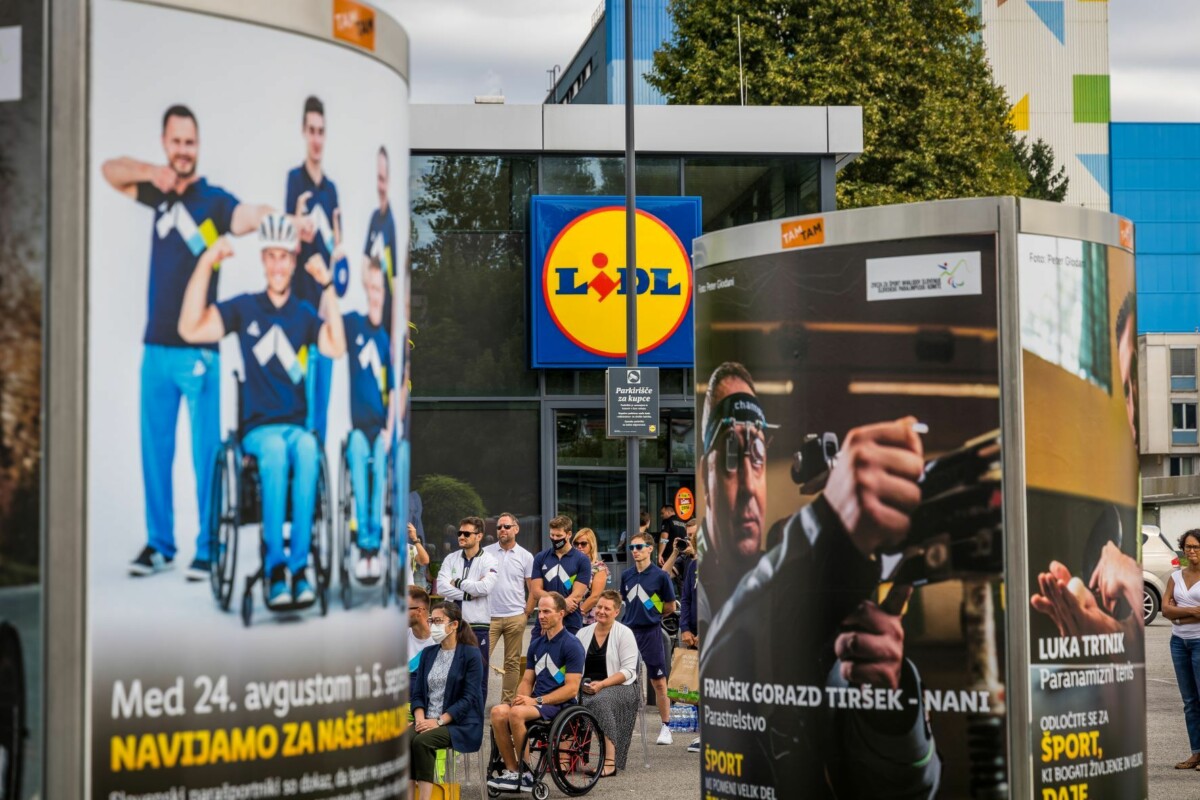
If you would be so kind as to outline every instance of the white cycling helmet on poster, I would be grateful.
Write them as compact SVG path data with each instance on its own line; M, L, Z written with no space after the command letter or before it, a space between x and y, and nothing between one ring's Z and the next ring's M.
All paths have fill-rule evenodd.
M262 220L258 229L258 240L261 249L280 248L293 253L297 250L298 238L294 223L284 214L274 213L266 216Z

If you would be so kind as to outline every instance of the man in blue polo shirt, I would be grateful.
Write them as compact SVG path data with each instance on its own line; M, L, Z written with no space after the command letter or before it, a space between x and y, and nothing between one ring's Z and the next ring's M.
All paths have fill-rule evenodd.
M573 523L569 517L561 515L553 518L549 523L551 546L534 557L530 583L531 591L527 607L530 612L546 592L556 592L563 596L567 605L564 625L570 633L576 634L582 626L582 616L579 607L590 588L592 572L590 559L571 546ZM536 638L541 635L540 620L533 625L532 636Z
M384 295L383 316L385 329L391 334L393 322L392 299L397 268L396 261L396 232L388 195L390 171L389 157L386 148L381 145L377 155L377 191L380 207L372 213L364 247L363 269L365 272L372 258L377 259L382 266L384 277Z
M338 295L343 295L348 281L348 267L341 247L340 210L336 184L323 173L322 164L326 133L324 104L317 97L309 96L305 101L302 118L302 132L306 145L305 162L290 171L287 177L285 209L299 218L307 217L312 223L300 232L301 244L297 263L307 265L313 255L319 255L337 279ZM325 438L330 387L332 375L332 361L315 352L310 368L309 424L323 444ZM322 289L305 269L294 271L292 289L297 298L320 311Z
M267 287L263 293L244 294L214 305L208 299L212 265L234 254L228 239L221 237L201 257L188 284L179 321L179 334L190 343L216 343L228 333L238 334L246 377L242 389L240 423L243 450L257 459L262 491L262 518L269 606L311 603L316 595L307 573L320 454L316 438L306 428L305 364L314 349L333 359L345 353L345 334L329 270L320 255L314 254L304 268L322 289L322 315L291 292L297 236L292 220L280 214L266 216L258 229ZM289 470L292 477L292 518L289 553L284 553L283 530L287 505Z
M171 568L176 552L174 528L173 467L180 403L186 401L190 421L192 457L199 515L196 554L187 571L188 580L208 580L210 552L210 485L213 460L220 441L220 358L215 345L191 346L178 335L177 328L184 290L201 254L223 234L243 235L254 230L270 207L244 204L224 189L209 183L197 173L199 141L198 123L191 109L179 104L167 108L162 121L162 141L167 164L154 164L127 157L109 159L101 166L104 179L119 192L153 210L147 315L140 379L141 450L148 543L128 567L131 575L149 575ZM215 301L219 272L209 284L209 302Z
M568 604L559 593L552 591L542 595L538 603L538 619L544 634L531 640L526 661L526 670L511 705L502 703L493 708L491 716L493 734L504 762L505 770L501 775L492 777L487 782L488 787L501 791L532 791L532 782L529 773L519 776L517 752L523 752L528 722L538 719L552 719L564 706L576 703L585 663L585 652L581 643L563 624Z
M347 458L355 502L355 516L360 557L355 567L356 577L362 581L375 581L381 577L381 565L378 557L381 541L388 454L392 437L394 379L390 367L390 343L383 310L385 278L379 260L371 258L363 270L363 281L367 296L367 315L352 311L343 317L347 342L352 430L347 443ZM371 459L371 481L368 489L367 461Z
M666 692L667 674L667 662L662 641L661 623L663 616L673 613L675 608L675 594L669 575L662 569L653 564L654 538L652 534L639 532L632 537L629 547L636 568L623 570L621 578L621 593L626 602L622 621L633 632L656 695L656 699L662 725L657 741L659 745L671 744L673 738L669 727L670 705Z

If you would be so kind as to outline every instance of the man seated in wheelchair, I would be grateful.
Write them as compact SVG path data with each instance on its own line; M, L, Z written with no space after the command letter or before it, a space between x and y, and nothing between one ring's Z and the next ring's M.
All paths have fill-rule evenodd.
M347 441L346 453L354 499L359 557L354 573L360 581L377 581L382 574L378 553L381 545L386 483L387 456L392 438L392 421L394 417L394 378L390 369L391 349L387 322L384 318L385 280L380 260L371 257L362 274L367 297L367 315L352 311L344 315L344 326L349 356L348 360L352 430ZM371 459L371 478L368 492L368 459Z
M504 763L504 772L488 781L488 786L499 791L530 791L532 780L528 773L520 774L518 754L524 746L528 724L536 720L551 720L565 706L576 703L584 670L585 652L579 640L562 626L567 604L558 592L549 592L540 598L537 609L542 634L530 642L524 676L511 705L501 704L494 707L491 713L492 731Z
M320 311L293 296L291 289L299 241L292 217L273 213L262 220L258 233L267 290L216 303L209 285L217 267L235 253L227 237L218 238L200 258L185 291L179 322L179 335L189 343L215 343L231 332L238 335L245 371L240 407L239 428L243 452L257 458L262 500L262 533L265 546L269 606L312 603L316 596L307 571L321 452L315 436L304 428L307 412L305 377L308 358L313 346L330 359L345 353L345 335L329 268L320 255L314 255L303 267L322 288ZM291 475L292 520L289 553L284 552L283 530L287 506L289 470Z

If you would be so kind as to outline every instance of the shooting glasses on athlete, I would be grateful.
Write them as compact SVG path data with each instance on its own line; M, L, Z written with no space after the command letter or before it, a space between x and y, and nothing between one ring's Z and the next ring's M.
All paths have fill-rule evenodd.
M742 460L749 457L751 466L757 470L764 467L768 442L766 431L776 429L780 426L769 424L755 396L747 393L734 393L723 398L711 412L704 434L703 446L705 455L715 450L719 440L725 433L725 456L724 467L727 472L736 473Z

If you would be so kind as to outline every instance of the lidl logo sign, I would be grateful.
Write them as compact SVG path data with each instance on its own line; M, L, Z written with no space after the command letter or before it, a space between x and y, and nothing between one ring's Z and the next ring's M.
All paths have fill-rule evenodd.
M692 313L693 279L690 253L692 239L700 233L700 198L639 198L636 221L637 256L634 286L626 286L626 214L622 198L534 197L532 211L533 366L605 367L626 358L626 304L630 290L636 294L639 362L657 366L690 366L692 361Z

